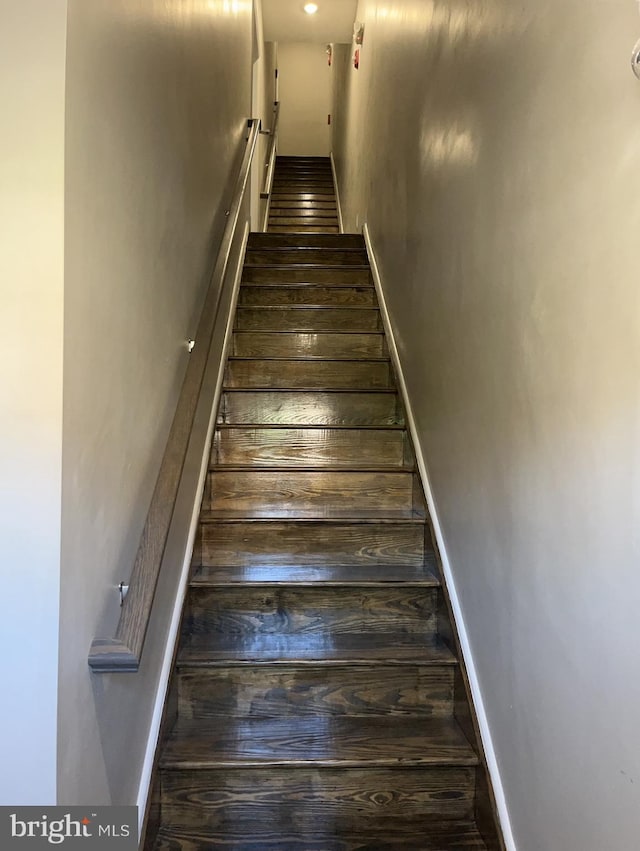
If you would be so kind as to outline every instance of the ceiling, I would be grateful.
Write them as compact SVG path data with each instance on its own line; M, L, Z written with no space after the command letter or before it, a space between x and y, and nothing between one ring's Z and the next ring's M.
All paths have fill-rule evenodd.
M351 42L357 4L357 0L315 0L319 8L315 15L308 15L302 10L307 0L262 0L264 23L264 40L282 42L290 41L297 42L326 42L347 43Z

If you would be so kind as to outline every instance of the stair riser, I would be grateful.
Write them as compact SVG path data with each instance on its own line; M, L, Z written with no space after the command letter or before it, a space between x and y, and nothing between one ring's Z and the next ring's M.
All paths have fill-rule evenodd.
M448 768L394 769L327 769L323 770L275 768L234 771L162 771L162 805L163 823L174 828L195 829L210 837L218 830L227 838L246 820L256 823L279 823L283 811L293 817L299 830L309 827L309 833L326 834L328 823L337 834L342 829L352 830L360 823L364 828L374 819L401 817L408 822L418 816L435 816L445 819L463 819L472 817L475 776L475 768Z
M333 175L330 165L326 164L296 164L286 165L278 164L275 171L275 175L274 179L286 179L290 177L302 180L306 183L318 179L323 179L328 181L332 181Z
M389 362L380 361L306 360L262 360L257 358L248 360L230 360L225 371L225 386L231 388L253 388L258 387L281 388L382 389L394 387Z
M375 292L372 287L333 287L311 286L302 287L252 286L244 285L240 291L239 304L242 306L289 305L354 306L367 307L377 307Z
M277 248L269 250L255 249L247 249L246 258L246 263L253 265L273 264L278 265L295 264L312 264L346 266L359 266L366 265L368 261L366 252L355 249L343 251L331 249L297 248L299 249Z
M299 233L307 229L322 228L337 228L339 224L337 216L274 216L269 219L269 232L274 233L273 228L283 227L290 228L295 233Z
M331 169L312 167L305 167L303 168L292 168L276 169L274 177L274 185L282 183L292 183L300 186L305 190L315 184L320 182L333 187L333 175Z
M362 285L372 285L370 269L355 269L341 268L327 269L320 267L300 269L290 268L273 268L268 266L244 267L242 280L246 283L257 284L263 283L272 284L323 284L327 286Z
M311 234L339 234L339 225L331 226L325 226L314 224L309 226L298 224L290 224L288 225L279 226L269 225L268 229L270 233L287 234L298 234L304 232Z
M219 421L232 424L331 425L388 425L403 424L403 416L395 393L335 393L283 391L248 391L226 391L223 396Z
M312 218L326 218L333 219L337 218L337 210L333 209L322 211L316 208L296 207L294 208L286 208L283 210L275 208L270 209L270 218L276 223L281 219L286 219L293 216L298 219Z
M330 192L334 193L333 177L330 172L326 173L319 171L312 173L288 174L281 173L275 175L273 182L273 189L276 190L280 187L288 187L292 186L296 189L302 189L306 192L313 191L319 186L323 189L327 189Z
M313 201L311 200L307 201L303 200L293 199L291 200L283 200L273 201L270 207L270 213L276 211L280 211L288 209L315 209L319 210L323 209L337 212L337 205L335 201L326 199ZM296 245L307 245L310 243L305 243L297 242ZM355 246L363 249L362 245Z
M305 194L312 194L316 196L323 196L326 198L335 198L335 188L330 182L320 181L313 181L309 183L290 180L284 181L275 181L273 187L273 197L277 198L282 195L290 195L299 191Z
M243 357L294 357L337 358L373 358L386 357L383 334L375 333L336 333L326 332L319 334L288 332L252 332L235 332L233 339L233 355Z
M324 308L320 309L294 308L252 308L239 306L236 315L236 330L310 331L339 331L366 332L382 330L379 311L375 309L349 308Z
M269 234L257 233L252 233L249 238L249 248L281 247L285 248L289 247L293 248L301 246L306 247L342 249L351 248L365 250L365 243L363 237L355 234L346 234L335 236L306 238L293 236L287 237L275 237Z
M353 667L333 669L328 673L326 669L304 666L273 669L239 667L206 671L183 671L179 678L179 715L182 720L205 720L230 717L282 717L306 715L315 717L348 715L352 716L400 716L420 718L450 716L453 710L453 668L447 666L435 667Z
M229 464L276 464L294 466L372 464L401 466L403 461L405 439L403 432L394 430L300 429L224 429L216 432L212 452L212 463Z
M341 635L359 635L384 631L398 631L429 638L437 631L437 590L401 586L386 589L310 587L261 589L257 588L190 588L182 636L211 636L214 647L216 636L237 637L258 635L268 637L295 635L320 636L329 640Z
M336 202L334 193L319 193L312 189L305 191L304 188L289 188L291 189L275 191L272 195L272 204L277 206L283 201L292 201L296 202L300 201L328 203L335 204Z
M268 516L273 513L295 516L297 512L311 512L321 517L329 505L333 510L355 511L410 511L413 506L413 475L409 473L394 473L317 472L250 471L214 472L208 473L203 502L203 509L217 511L246 512L253 516Z
M424 527L411 524L327 524L275 522L267 523L230 523L202 524L199 531L199 554L194 562L208 566L329 565L357 565L377 563L395 565L420 566L424 561Z

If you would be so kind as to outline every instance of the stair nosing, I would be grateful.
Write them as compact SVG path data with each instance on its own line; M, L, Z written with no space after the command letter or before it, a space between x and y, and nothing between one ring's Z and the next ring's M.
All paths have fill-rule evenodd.
M330 252L353 253L361 253L366 254L366 247L345 246L343 247L338 246L308 245L296 245L284 246L280 245L276 246L262 245L258 246L248 245L247 249L247 253L254 251L271 252L305 252L309 251ZM332 216L327 218L333 218Z
M336 465L318 466L313 464L298 466L287 464L264 465L252 464L210 464L209 472L217 471L222 472L294 472L298 473L302 472L339 473L391 473L399 475L412 475L417 472L415 465L399 465L395 466L385 465Z
M223 386L223 392L297 392L306 393L310 392L327 393L353 393L368 394L381 393L389 395L398 395L398 390L395 388L363 388L359 387L349 388L315 387L306 388L304 387L271 387L265 386L241 388L242 387L231 387Z
M304 304L300 305L296 304L292 305L250 305L238 304L237 310L263 310L267 311L306 310L310 309L324 311L335 310L379 312L380 308L376 306L358 305L308 305ZM355 331L354 333L367 333ZM258 331L261 329L249 329ZM237 329L240 330L249 330L247 329ZM331 329L323 329L326 331Z
M342 271L346 270L353 271L372 271L369 264L356 265L356 264L351 265L331 264L280 264L258 263L247 263L244 264L244 268L255 269L265 269L281 271L286 270L296 270L308 271L312 270L335 271Z
M351 768L402 767L475 766L479 764L478 754L455 719L403 718L404 729L418 722L424 731L425 739L421 748L409 744L409 753L397 754L397 745L403 737L385 741L375 754L341 754L342 736L349 736L349 722L337 717L330 717L324 734L332 749L332 753L285 753L275 747L271 754L240 753L237 745L234 753L233 745L243 739L237 737L240 732L254 736L261 727L273 729L274 719L264 718L248 724L240 719L232 719L227 725L230 745L223 745L222 754L208 749L207 756L186 754L180 755L180 743L189 743L191 731L199 727L198 744L206 745L208 736L214 729L218 735L222 724L219 718L217 725L212 719L207 725L188 722L176 724L171 736L178 752L167 754L160 760L160 767L166 770L184 769L197 770L213 768L238 769L265 767L314 768ZM384 717L371 718L354 718L358 726L371 734L375 733ZM432 752L428 736L435 734L436 746L445 749L446 753ZM443 729L447 729L450 739L443 745L437 743ZM308 725L309 718L297 715L295 719L301 727ZM320 741L321 736L311 731L308 735ZM285 726L291 727L293 719L287 718ZM400 722L396 717L393 724L397 729ZM217 741L209 739L210 746Z
M235 391L246 392L256 391L261 392L286 391L287 392L298 391L307 393L312 392L336 392L341 389L347 392L369 392L373 393L378 392L398 393L397 389L387 387L375 389L375 388L366 391L362 388L334 388L326 386L311 386L307 385L279 387L272 387L268 385L246 386L235 386L223 385L222 392L226 393Z
M406 431L406 425L400 424L389 424L377 425L373 424L359 425L333 425L311 424L306 423L302 424L244 423L216 423L216 429L245 429L249 430L254 429L273 429L320 430L325 431L334 429L339 430L371 430L394 431Z
M254 658L244 660L218 659L191 661L179 657L176 661L177 670L212 670L253 666L262 668L267 666L284 667L293 667L348 668L359 667L376 668L385 666L422 667L428 668L441 667L453 668L459 666L459 661L453 655L449 658L435 659L430 660L422 658L408 659L363 659L355 657L349 660L283 659L271 659L262 661Z
M315 288L321 288L334 290L349 289L354 289L375 290L373 283L335 284L328 284L321 282L314 282L302 283L298 282L288 283L271 282L257 283L249 281L243 281L241 285L241 289L247 287L257 287L266 289L271 288L302 289L307 289L312 290Z
M303 331L287 330L267 329L263 330L259 329L235 329L233 334L248 334L253 336L257 334L290 335L307 335L311 333L315 336L325 335L358 336L367 335L385 336L384 330L358 331L335 330L335 331L325 329L316 331Z
M308 356L272 356L274 355L266 356L257 355L251 356L235 355L231 355L227 358L227 362L236 361L244 362L251 361L311 363L320 363L324 362L333 363L356 363L360 364L375 363L390 363L390 357L374 357L367 355L360 357L332 357L324 355Z
M253 516L249 514L242 516L223 516L218 512L201 511L199 525L224 524L285 524L289 525L298 524L337 525L343 526L350 525L392 525L415 526L429 526L429 519L426 512L419 516L402 516L394 517L384 513L377 516L359 516L346 514L342 516L293 516L289 517L267 516Z

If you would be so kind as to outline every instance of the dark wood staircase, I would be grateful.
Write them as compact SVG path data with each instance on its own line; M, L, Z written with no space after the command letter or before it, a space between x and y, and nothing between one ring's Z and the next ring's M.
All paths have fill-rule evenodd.
M250 236L232 344L215 432L179 646L155 774L155 792L146 845L147 849L242 849L246 851L340 851L398 849L445 851L501 848L492 815L485 770L477 740L422 491L389 356L364 243L358 236L285 232L279 223L272 232ZM289 162L299 179L317 180L315 172Z
M272 233L286 233L293 232L338 234L339 228L336 199L333 183L333 176L330 159L317 157L277 157L270 207L268 231Z

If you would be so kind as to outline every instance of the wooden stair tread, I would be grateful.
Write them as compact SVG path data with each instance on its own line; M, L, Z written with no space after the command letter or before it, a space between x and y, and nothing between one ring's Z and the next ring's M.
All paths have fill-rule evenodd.
M282 391L288 393L296 392L307 393L332 393L336 392L355 393L388 393L391 395L397 395L397 388L390 386L376 387L374 388L357 386L349 387L337 387L317 385L305 385L273 386L269 384L261 384L246 386L238 386L225 384L222 389L224 393L230 393L273 392ZM308 421L310 425L313 421L310 417Z
M207 636L201 635L184 637L178 660L178 667L223 667L239 665L273 665L350 666L406 665L410 666L457 665L457 660L440 638L432 636L422 636L381 631L364 635L351 634L277 635Z
M361 425L335 424L323 427L316 424L297 424L293 426L285 424L275 423L248 423L244 424L230 423L218 423L215 429L222 430L247 430L256 429L263 430L267 429L272 430L287 430L293 428L297 430L317 430L320 428L325 431L331 431L335 430L356 432L361 430L400 431L406 431L406 426L402 424L385 424L377 425L373 424Z
M227 393L252 393L256 392L275 393L300 393L304 395L309 392L313 393L350 394L380 394L397 395L397 388L387 387L378 388L362 387L335 388L333 387L313 387L307 388L298 386L292 387L283 387L257 386L246 388L224 386L223 391Z
M200 834L191 830L162 829L159 833L153 851L211 851L215 849L231 849L235 851L401 851L486 851L487 847L473 822L453 822L437 825L427 818L421 821L402 818L385 818L380 824L356 825L352 831L346 826L338 828L325 824L320 830L316 824L306 831L297 828L296 812L274 806L272 815L261 809L258 823L250 816L245 822L232 817L216 832L204 831Z
M266 233L252 233L249 238L249 247L262 248L266 246L295 247L300 244L309 247L325 247L342 249L346 246L352 247L361 251L365 249L365 243L362 236L354 234L292 236ZM287 207L282 209L292 209Z
M230 355L227 362L233 362L237 361L246 362L259 362L266 361L303 363L308 362L316 363L324 361L334 363L356 363L360 364L369 362L376 363L390 363L390 357L376 357L368 355L361 357L333 357L325 355L320 356L286 355L281 356L271 355L267 356L251 355Z
M286 521L293 522L335 522L355 524L362 523L402 523L423 524L426 519L426 512L412 509L401 509L377 511L373 510L360 512L359 516L351 509L337 509L329 505L310 509L289 509L285 507L281 509L271 508L262 510L258 508L251 511L235 511L231 509L213 510L202 510L200 523L209 524L223 521L254 522Z
M283 272L300 270L305 271L319 270L325 272L340 271L344 270L351 271L366 271L370 272L370 266L367 264L351 264L347 265L343 264L295 263L278 264L276 263L255 263L247 262L244 266L245 269L267 269L273 271L279 271Z
M340 335L344 337L363 337L376 336L385 337L384 332L378 329L374 329L365 331L352 331L341 329L332 330L326 329L315 330L311 332L305 331L279 330L275 329L253 330L246 330L238 329L233 333L236 335L248 335L252 336L256 334L265 335L273 335L277 340L277 336L290 337L312 334L316 337ZM315 305L304 304L305 309L315 308Z
M365 718L292 716L285 718L220 718L213 724L179 721L168 739L161 761L162 768L198 770L219 767L238 768L256 766L354 767L397 766L477 765L478 757L456 722L447 718L417 719L394 718L392 725L387 718L369 717Z
M378 307L372 307L356 305L342 305L338 307L331 305L302 305L294 304L292 305L253 305L249 306L243 305L238 305L238 310L262 311L267 312L271 311L275 312L290 311L303 311L311 309L322 311L357 311L380 312ZM346 333L352 333L347 331Z
M268 242L262 243L249 242L248 251L272 253L276 256L281 252L290 253L296 252L303 256L308 252L322 252L333 253L337 251L341 253L362 255L365 250L364 245L354 246L350 244L327 244L321 243L316 240L316 244L310 244L306 241L299 240L297 243L284 245L280 242L272 244Z
M376 564L360 566L347 565L289 566L270 565L249 567L241 566L196 567L190 580L192 586L216 587L230 585L258 585L262 586L293 585L320 585L324 587L339 586L385 586L393 584L439 587L440 581L433 571L427 566L408 566Z
M287 519L286 525L299 524L331 525L336 523L341 526L350 525L383 525L387 524L400 525L420 526L425 524L425 518L417 515L414 511L396 512L390 517L390 512L362 511L337 512L333 515L326 514L317 517L303 516ZM235 517L229 516L221 517L218 512L201 511L200 521L202 525L222 522L226 523L277 524L282 524L283 520L279 518L273 518L250 514Z
M415 465L377 465L367 464L359 465L355 464L341 465L334 464L320 465L315 464L297 465L272 463L255 464L226 464L214 463L209 466L210 472L227 472L284 473L304 473L308 472L321 474L342 473L382 473L410 475L416 473Z

